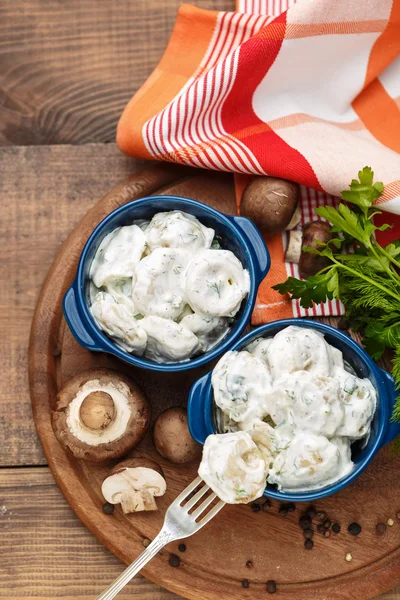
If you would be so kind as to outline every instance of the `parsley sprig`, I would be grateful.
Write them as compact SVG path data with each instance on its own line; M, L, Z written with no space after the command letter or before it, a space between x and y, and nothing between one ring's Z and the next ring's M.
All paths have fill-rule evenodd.
M363 331L363 342L367 351L377 361L388 347L394 350L393 363L393 373L398 389L400 386L400 239L384 248L376 241L375 232L384 230L391 227L387 224L377 227L373 222L373 217L382 213L372 204L381 196L384 185L380 182L373 182L373 172L370 167L365 167L351 183L350 189L340 193L346 204L340 203L337 208L330 206L316 208L317 214L332 224L331 231L338 235L327 243L319 243L317 248L305 248L304 251L327 257L330 263L315 275L303 280L290 277L284 282L273 287L283 294L290 293L293 298L299 299L302 307L309 308L315 303L321 303L334 298L340 299L346 307L346 317L355 329ZM400 421L400 398L394 409L393 419Z

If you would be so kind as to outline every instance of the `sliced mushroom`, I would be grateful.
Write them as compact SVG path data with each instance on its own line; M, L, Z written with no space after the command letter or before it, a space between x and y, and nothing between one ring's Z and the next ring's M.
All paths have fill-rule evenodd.
M285 254L285 260L286 262L298 264L301 256L302 244L302 235L303 237L302 231L298 230L293 230L289 232L288 245Z
M112 504L120 504L124 514L145 511L152 511L157 510L156 498L164 495L166 491L166 483L161 468L150 459L129 459L115 466L111 472L110 476L103 481L102 488L102 493L106 501Z
M70 379L59 392L56 398L56 405L52 415L52 426L58 441L77 458L93 462L102 462L121 457L139 444L149 429L151 417L151 410L148 402L141 390L131 379L113 370L101 369L90 369Z
M329 264L329 258L312 254L308 252L304 252L303 249L307 247L318 248L321 246L317 242L322 242L326 243L334 237L334 234L330 232L331 226L328 222L318 221L313 221L305 225L303 229L302 246L302 250L299 262L299 272L301 277L304 278L314 275L320 270Z
M186 409L179 407L175 407L167 410L160 414L155 422L153 432L153 442L156 449L164 458L174 463L186 463L190 462L199 456L201 451L201 447L191 436L188 427Z
M283 231L290 225L296 211L298 204L298 198L299 188L296 183L285 180L267 176L253 178L244 190L241 201L240 210L242 215L251 219L263 233L273 234L277 234Z

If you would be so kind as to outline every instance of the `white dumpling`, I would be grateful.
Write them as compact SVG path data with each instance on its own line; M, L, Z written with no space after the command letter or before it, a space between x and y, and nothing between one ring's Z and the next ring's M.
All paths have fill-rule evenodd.
M135 305L142 314L162 317L168 319L177 319L182 312L186 303L184 287L184 274L188 259L187 253L183 249L167 248L157 248L148 256L142 259L136 268L136 281L133 286L132 295Z
M157 362L177 362L185 360L189 358L199 350L199 343L198 339L191 331L179 324L171 320L155 316L147 316L140 320L140 324L147 335L147 340L146 357Z
M116 229L106 236L102 241L93 260L90 271L90 276L95 286L99 288L121 279L132 278L136 267L144 252L146 244L146 237L143 231L136 225L124 226Z
M125 304L118 304L111 294L104 292L99 292L90 308L91 313L101 329L117 342L122 348L139 356L143 354L146 347L147 339L147 334L140 325L141 321L135 319L133 304L127 299Z
M361 379L338 366L334 371L335 377L339 382L340 388L340 395L344 408L345 415L344 422L340 428L335 432L340 436L347 436L353 439L358 439L363 437L369 432L371 423L376 409L377 397L376 391L371 382L367 379Z
M198 472L200 476L225 503L235 504L248 503L263 495L265 487L268 467L263 455L252 440L249 434L245 432L234 432L225 434L211 435L206 439L203 450L203 455Z
M215 233L213 229L205 227L197 218L189 214L178 211L170 211L172 212L157 213L152 219L146 230L149 251L153 251L156 248L183 248L191 252L210 247L212 243Z
M323 436L310 433L298 432L289 444L288 448L277 455L268 476L268 483L277 484L279 489L283 491L317 489L327 485L349 473L353 465L348 453L343 452L344 445L339 446Z
M271 387L271 376L263 361L245 351L239 352L232 351L225 354L218 362L212 373L212 384L215 402L219 408L233 420L237 422L243 422L258 418L262 419L267 414L266 405L266 396Z
M297 371L304 370L316 375L326 376L330 375L333 363L333 359L328 345L323 335L318 332L308 328L293 326L289 326L277 333L268 346L267 351L267 361L274 379L278 379L283 376Z
M260 358L265 362L267 362L267 350L273 338L257 338L247 346L246 349L248 352Z
M239 309L243 298L248 294L250 287L250 280L249 275L238 259L230 250L203 250L195 255L188 265L186 279L186 288L187 300L194 312L207 316L234 316Z
M248 432L256 444L263 453L265 459L269 464L279 452L286 449L293 438L295 434L293 428L286 424L277 428L267 422L268 418L264 421L260 419L255 419L236 424L240 430Z
M344 409L340 399L340 389L338 381L331 377L316 376L307 371L297 371L284 376L274 382L272 390L268 393L267 402L268 411L276 425L286 422L303 431L309 431L330 437L334 435L343 423L344 417Z
M193 313L185 316L181 319L180 324L184 326L194 333L198 338L203 352L206 352L217 344L224 336L228 330L230 325L230 320L225 317L207 317Z

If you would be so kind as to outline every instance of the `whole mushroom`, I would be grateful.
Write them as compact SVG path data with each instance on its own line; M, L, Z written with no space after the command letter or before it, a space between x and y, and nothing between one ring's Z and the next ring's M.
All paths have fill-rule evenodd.
M156 498L164 495L166 491L166 483L161 468L154 461L143 458L128 459L117 465L113 468L109 476L103 481L102 488L102 494L106 501L112 504L120 504L124 514L128 514L136 512L157 510Z
M149 429L151 417L150 405L143 393L131 379L113 370L103 369L90 369L68 380L56 397L56 404L52 414L52 424L55 435L62 446L70 451L77 458L93 462L102 462L121 457L139 444Z
M300 221L300 211L298 207L299 186L293 182L273 177L265 176L260 176L251 180L244 190L241 201L240 209L241 215L250 218L262 232L273 235L280 233L286 229L295 227Z
M185 409L180 407L173 407L162 412L156 420L153 429L153 442L156 449L164 458L174 463L187 463L192 461L198 457L201 451L201 447L191 436L188 427L187 414Z
M304 248L310 247L319 249L319 242L327 243L336 235L330 232L331 227L330 223L323 221L313 221L305 225L303 229L302 244L302 250L299 262L299 273L302 278L305 278L314 275L320 270L329 264L329 258L323 256L315 255L309 252L304 252Z
M319 242L328 243L335 235L330 231L331 227L330 223L319 221L308 222L304 227L303 231L297 230L290 231L287 248L285 254L285 261L299 265L299 274L303 279L316 274L320 270L329 264L329 258L313 254L304 250L309 247L318 249L320 246Z

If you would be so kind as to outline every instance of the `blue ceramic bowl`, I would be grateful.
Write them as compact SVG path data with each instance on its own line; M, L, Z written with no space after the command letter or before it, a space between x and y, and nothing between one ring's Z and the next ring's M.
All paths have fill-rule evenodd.
M286 327L292 325L311 328L322 333L328 343L342 351L344 358L354 369L358 376L370 379L377 392L378 399L376 412L372 423L370 436L367 445L363 448L356 444L352 450L352 457L354 464L352 472L335 483L314 491L294 493L287 493L278 491L275 486L266 485L265 496L285 501L313 501L330 495L342 489L356 479L368 465L380 448L400 434L400 424L390 422L393 407L397 394L392 376L378 367L360 345L353 340L349 335L328 325L310 320L302 319L288 319L274 322L257 328L243 337L230 348L230 350L242 350L257 337L271 337ZM195 440L203 444L207 436L217 432L216 428L210 372L197 381L192 387L189 395L188 408L188 418L190 431Z
M249 321L254 306L258 286L269 270L270 264L269 252L260 233L251 221L243 217L228 216L208 206L193 200L176 196L152 196L130 202L111 212L95 229L89 238L82 252L79 262L76 277L64 297L63 304L64 315L73 335L81 345L89 350L110 353L130 364L146 369L165 372L181 371L196 368L214 359L227 350L239 338ZM145 219L149 221L156 212L180 210L196 216L205 226L213 228L220 239L222 247L232 251L239 259L250 274L250 292L241 307L230 330L220 343L208 352L184 362L162 364L134 356L117 347L98 327L89 310L89 270L94 256L101 242L105 236L119 226L131 224L133 220Z

